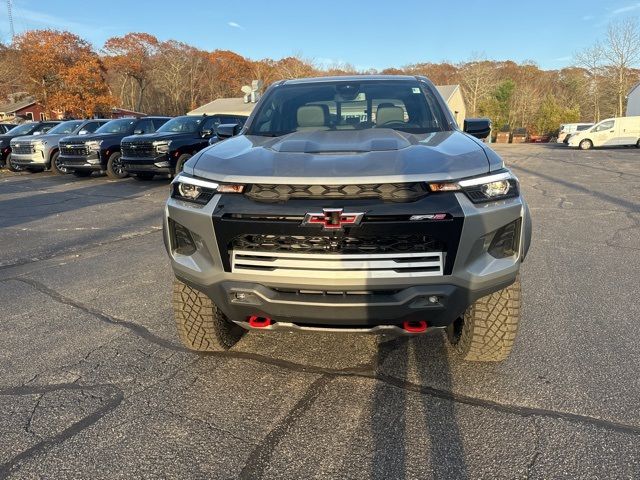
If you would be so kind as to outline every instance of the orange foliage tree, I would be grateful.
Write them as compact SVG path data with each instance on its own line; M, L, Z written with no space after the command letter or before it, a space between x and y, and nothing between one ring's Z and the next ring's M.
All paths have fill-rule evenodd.
M104 77L104 70L100 59L88 42L69 32L50 30L32 30L17 36L13 45L19 52L21 71L25 79L25 88L40 101L48 112L61 112L67 115L89 116L94 114L96 108L102 109L112 102Z
M154 58L157 53L160 42L155 36L145 33L129 33L121 37L113 37L107 40L103 49L106 55L104 60L108 69L119 77L120 97L127 107L138 111L142 108L145 92L151 83L155 65Z

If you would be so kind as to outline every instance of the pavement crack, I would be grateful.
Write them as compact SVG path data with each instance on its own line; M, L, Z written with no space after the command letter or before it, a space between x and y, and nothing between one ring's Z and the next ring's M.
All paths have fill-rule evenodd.
M530 460L527 465L526 470L526 479L528 480L531 476L533 470L540 455L541 455L540 448L540 432L538 424L535 417L531 419L532 421L534 432L534 440L533 453Z
M290 429L313 404L329 382L333 380L330 376L324 375L317 379L312 383L304 394L284 417L249 454L248 459L237 478L251 480L263 477L275 449L283 438L287 435Z
M146 327L131 321L118 318L105 313L95 308L65 296L38 281L21 277L14 277L6 280L11 280L23 283L28 285L40 292L48 296L59 303L73 307L82 311L105 323L120 326L126 328L137 336L149 342L173 351L186 352L191 351L163 338L149 331Z
M19 470L24 463L34 457L66 441L90 427L118 407L124 398L123 392L113 384L104 384L89 386L70 383L40 386L22 386L5 388L0 390L0 396L28 396L39 395L41 399L45 394L60 391L76 391L106 389L110 391L110 396L99 409L77 421L56 435L42 440L25 450L9 459L0 465L0 478L5 478ZM34 415L32 411L30 418Z

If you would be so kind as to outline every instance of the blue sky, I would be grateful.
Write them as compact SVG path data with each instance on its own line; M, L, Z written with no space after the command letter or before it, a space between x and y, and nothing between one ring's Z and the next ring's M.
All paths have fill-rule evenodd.
M17 32L35 28L67 29L83 37L99 48L107 38L133 31L149 32L162 40L175 39L207 50L230 49L250 58L277 58L298 54L322 64L348 62L360 69L400 66L417 62L462 61L476 55L491 59L533 60L544 69L556 69L570 64L573 53L602 38L610 21L640 14L640 1L622 0L539 0L535 2L454 0L444 1L348 1L294 1L156 0L13 0L14 23ZM5 0L0 1L0 38L7 42L10 36Z

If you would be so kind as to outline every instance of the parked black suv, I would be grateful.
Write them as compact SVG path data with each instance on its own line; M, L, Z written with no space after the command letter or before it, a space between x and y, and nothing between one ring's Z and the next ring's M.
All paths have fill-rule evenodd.
M171 118L169 117L143 117L141 118L126 118L113 120L100 127L94 134L78 136L65 137L59 141L60 156L58 162L62 167L78 176L89 176L94 171L105 171L110 178L123 178L128 175L124 168L121 160L120 145L121 140L126 136L153 133Z
M5 134L0 134L0 165L8 168L13 171L18 170L11 165L11 150L10 143L13 138L21 136L39 135L47 132L59 123L58 121L43 121L39 122L33 122L14 127Z
M6 133L17 126L17 124L5 123L0 123L0 134L4 134Z
M121 141L122 162L127 173L135 175L139 180L147 180L158 174L175 174L180 172L185 162L193 155L202 149L208 146L210 138L214 137L217 126L221 124L238 123L244 119L231 115L182 116L174 118L158 129L156 133L138 136L126 137Z

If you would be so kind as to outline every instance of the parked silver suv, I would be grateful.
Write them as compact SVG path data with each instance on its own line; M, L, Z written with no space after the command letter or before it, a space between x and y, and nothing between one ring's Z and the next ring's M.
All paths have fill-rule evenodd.
M46 170L50 168L57 173L67 173L65 169L58 163L59 151L58 143L61 138L71 135L82 135L94 132L98 128L110 120L104 119L93 119L89 120L71 120L60 123L45 134L35 136L17 137L11 140L11 148L12 152L11 161L15 168L28 170L33 172Z
M530 214L516 179L493 150L473 136L487 137L491 123L485 119L466 120L463 133L432 83L424 77L394 76L356 76L290 80L274 84L264 95L244 126L219 125L217 135L228 138L194 155L174 182L165 210L164 237L175 276L173 305L180 338L190 348L203 351L230 348L246 330L307 330L418 335L435 328L446 328L453 350L466 360L501 361L510 354L520 318L520 265L528 251L531 234Z

